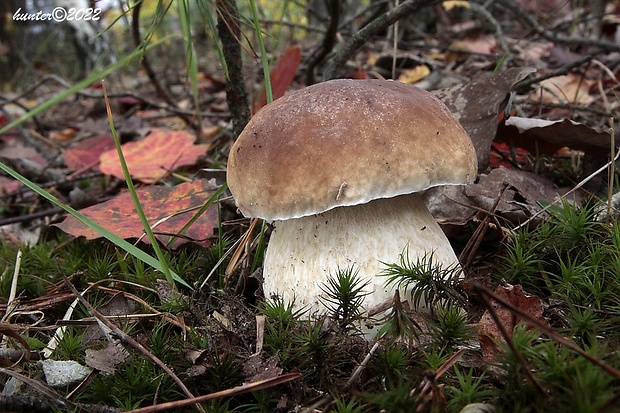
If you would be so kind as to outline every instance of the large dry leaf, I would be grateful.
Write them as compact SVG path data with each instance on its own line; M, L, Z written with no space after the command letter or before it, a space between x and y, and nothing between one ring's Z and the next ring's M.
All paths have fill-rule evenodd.
M121 146L131 177L146 183L153 183L163 178L178 167L195 164L199 157L205 155L209 145L203 144L194 145L195 137L186 131L175 131L155 130L140 141L126 143ZM124 179L116 148L103 153L100 157L100 168L103 173Z
M520 285L509 285L507 286L498 286L494 292L495 296L508 302L523 312L544 325L548 323L543 316L543 305L540 298L525 293ZM482 347L484 361L489 365L494 363L497 355L500 350L498 344L506 342L491 314L487 310L483 315L478 325L478 337ZM507 332L509 337L512 337L512 333L515 326L524 322L510 310L500 305L495 300L491 300L490 304L494 309L499 321Z
M491 144L496 135L498 122L498 114L502 112L507 104L507 97L516 84L535 70L527 68L512 68L493 76L484 76L466 84L459 84L432 92L447 105L471 137L477 154L479 170L485 170L488 165Z
M177 234L182 227L193 217L195 210L187 212L182 211L202 206L215 190L207 180L197 180L191 183L185 183L172 187L155 186L138 189L138 197L151 226L167 217L171 217L153 228L157 238L166 244L170 239L170 234ZM125 192L109 201L83 209L82 213L110 231L125 239L143 237L144 231L129 193ZM218 226L217 206L211 206L188 230L174 245L177 246L189 239L208 245L212 239L213 229ZM64 221L56 225L62 230L76 237L83 236L89 239L101 238L100 234L92 230L73 217L69 215ZM148 238L142 239L148 243Z
M540 201L555 201L567 192L567 188L556 188L552 181L546 178L526 171L522 171L509 168L499 167L487 173L482 173L479 178L479 182L462 187L458 186L446 186L432 188L424 192L423 197L428 208L446 233L450 236L463 230L459 227L469 223L479 210L491 211L499 195L503 195L493 211L494 215L502 218L502 224L509 222L513 225L518 225L531 218L532 224L536 225L546 218L546 214L540 214L542 208ZM581 197L581 193L574 193L570 199L579 202Z

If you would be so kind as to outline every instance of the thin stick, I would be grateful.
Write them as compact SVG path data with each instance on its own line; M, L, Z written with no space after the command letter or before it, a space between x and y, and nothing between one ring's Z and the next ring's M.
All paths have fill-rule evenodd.
M293 380L303 376L298 373L288 373L276 377L242 385L229 389L209 394L188 399L169 402L132 410L126 413L145 413L158 412L204 402L218 398L229 397L259 390L267 388Z

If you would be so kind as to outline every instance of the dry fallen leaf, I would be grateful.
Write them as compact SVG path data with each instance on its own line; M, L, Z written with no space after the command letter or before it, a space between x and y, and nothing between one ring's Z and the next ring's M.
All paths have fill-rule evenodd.
M166 244L170 240L172 234L176 234L190 220L196 211L182 212L200 206L215 192L208 180L197 180L191 183L185 183L172 187L155 186L138 189L138 196L151 226L167 217L172 217L153 228L156 237ZM138 238L142 236L144 231L129 193L125 192L109 201L83 209L79 211L122 238ZM173 246L177 247L191 239L207 246L211 241L214 228L218 226L217 206L213 205L187 230L185 237L177 240ZM62 230L76 237L83 236L89 239L101 238L101 235L87 227L72 216L68 216L64 221L55 225ZM148 243L148 238L143 238L144 242Z
M0 194L9 194L17 190L21 187L23 186L20 182L12 178L8 178L1 176L0 177Z
M581 76L571 73L567 75L559 76L546 79L541 82L539 87L530 94L530 99L537 102L554 103L565 103L576 104L585 106L593 102L595 98L589 94L589 90L595 82L593 80L585 79Z
M494 54L497 48L497 42L495 36L482 36L478 37L469 37L462 40L455 40L450 46L451 53L466 52L468 56L470 53L481 54L485 54L489 55Z
M499 286L494 290L494 295L518 308L524 313L546 325L547 321L543 316L543 305L541 299L535 296L525 293L520 285L510 285L506 286ZM504 339L488 309L483 315L478 325L478 337L480 341L483 354L483 359L487 365L494 364L497 355L500 351L498 344L505 342ZM512 311L500 305L495 301L491 299L490 304L494 309L500 322L511 337L514 327L522 322Z
M55 141L60 142L66 142L70 141L74 139L76 134L76 130L72 128L68 128L58 131L53 131L49 133L49 138Z
M85 349L85 364L90 367L110 375L114 374L115 370L115 366L125 361L128 354L120 344L108 343L107 347L99 350L89 349Z
M507 96L516 84L535 70L527 68L509 69L494 76L485 76L465 84L459 84L432 92L445 103L471 137L477 153L479 171L485 170L488 165L491 144L496 135L498 122L498 114L502 112L507 104Z
M30 146L26 146L23 142L18 139L9 139L3 142L0 141L0 158L5 158L26 160L45 168L48 164L46 159L36 150Z
M101 154L114 148L114 141L112 135L108 134L106 135L100 135L85 139L65 150L64 154L65 164L69 169L76 170L88 167L93 167L98 164Z
M497 197L505 187L507 187L494 212L516 226L543 210L538 201L554 201L566 191L557 189L551 180L529 172L500 167L480 176L479 182L475 185L469 185L465 187L465 194L474 205L488 212L492 207ZM538 219L544 219L543 215Z
M301 48L297 46L287 48L282 56L278 60L273 68L270 72L273 99L276 99L284 95L294 79L301 61ZM252 109L254 113L267 104L266 92L263 85L260 92L254 101Z
M192 165L202 156L206 153L209 145L203 144L194 145L195 137L190 133L183 131L176 131L154 130L141 141L125 143L121 147L129 170L132 177L146 183L153 183L166 176L175 169L181 166ZM105 174L112 175L120 179L124 179L116 148L100 154L100 170Z
M410 69L406 69L402 70L398 78L398 81L411 84L415 83L427 77L431 73L430 69L427 65L423 64Z
M277 366L277 354L265 359L259 354L254 354L246 360L243 366L243 372L247 382L253 382L272 378L280 376L284 370Z
M574 150L581 151L585 154L584 172L586 176L607 162L610 150L610 134L608 130L600 131L583 124L566 119L559 121L551 121L539 119L531 119L512 116L499 125L496 140L498 142L504 142L513 147L523 148L531 153L553 155L563 148L568 147Z
M442 2L442 5L445 10L449 12L450 11L455 8L465 8L470 9L471 7L468 1L460 0L448 0Z

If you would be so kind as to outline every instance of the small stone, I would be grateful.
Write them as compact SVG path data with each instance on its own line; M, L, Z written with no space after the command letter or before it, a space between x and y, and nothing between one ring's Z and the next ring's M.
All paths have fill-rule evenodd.
M45 360L40 362L47 382L52 387L62 387L82 380L88 376L91 372L93 370L74 361L65 361Z

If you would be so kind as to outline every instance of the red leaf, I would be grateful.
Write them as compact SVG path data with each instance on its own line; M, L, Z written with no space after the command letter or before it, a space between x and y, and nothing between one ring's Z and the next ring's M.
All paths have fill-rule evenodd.
M282 56L278 60L275 66L270 72L271 86L274 100L284 95L284 94L294 79L299 65L301 61L301 48L298 46L288 48ZM256 113L259 109L267 104L266 92L263 85L260 92L257 96L253 105L253 113Z
M141 141L125 143L121 147L129 170L132 177L146 183L153 183L163 178L176 168L182 166L195 164L198 158L206 153L208 145L204 144L194 145L195 137L186 131L173 131L155 130ZM124 179L116 148L103 153L100 157L100 168L103 173Z
M170 239L169 234L177 234L182 227L193 217L195 211L178 213L202 205L212 194L214 190L207 180L197 180L191 183L185 183L172 187L154 186L138 189L138 197L151 226L159 223L153 230L157 238L166 244ZM144 233L142 225L137 215L129 193L125 192L109 201L83 209L80 212L117 235L125 239L141 237ZM183 235L189 238L198 241L203 245L208 245L211 241L214 228L218 226L218 218L217 207L211 206ZM87 227L72 216L68 216L62 223L56 224L60 229L76 237L83 236L89 239L101 238L101 235ZM174 243L175 247L187 241L183 238ZM172 217L160 223L163 218ZM144 237L143 242L148 243L148 239Z
M99 159L101 154L115 147L112 135L99 135L81 141L67 149L64 154L66 166L72 170L76 170L90 166L92 167L99 163Z

